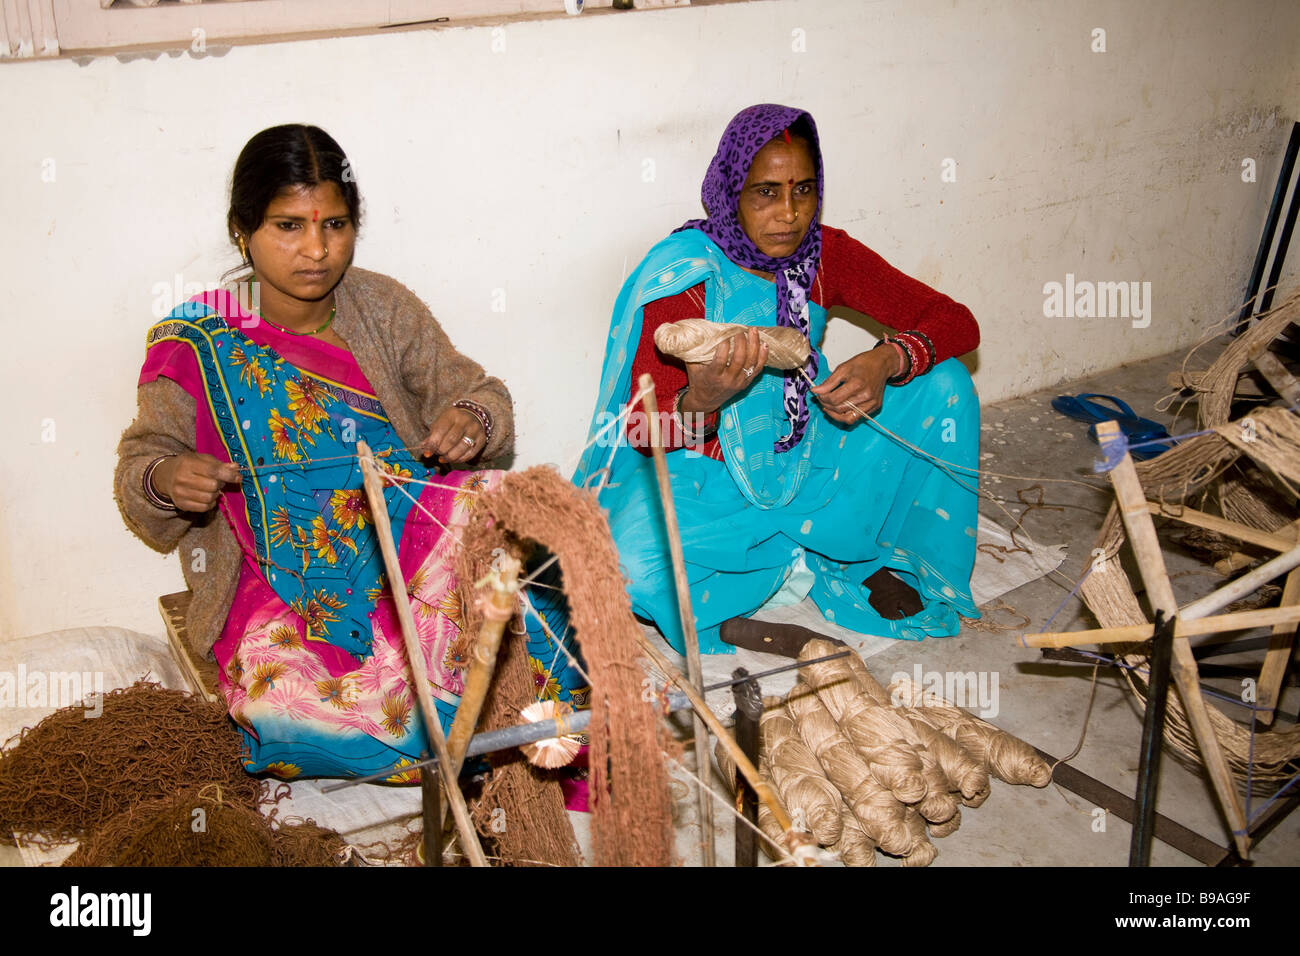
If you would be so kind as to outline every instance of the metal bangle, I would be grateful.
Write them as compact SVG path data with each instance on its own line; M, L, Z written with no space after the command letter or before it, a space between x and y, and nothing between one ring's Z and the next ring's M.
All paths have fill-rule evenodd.
M142 477L142 483L144 494L150 503L161 510L179 511L171 498L157 491L152 484L152 475L157 466L166 459L175 456L165 455L152 460L145 468Z
M493 430L493 418L488 409L480 403L466 399L455 401L452 406L469 412L479 420L484 432L484 443L485 449L490 442Z

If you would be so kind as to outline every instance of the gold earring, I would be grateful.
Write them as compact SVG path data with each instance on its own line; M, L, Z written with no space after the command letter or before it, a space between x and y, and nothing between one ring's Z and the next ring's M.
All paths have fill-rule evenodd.
M242 235L236 235L236 239L239 249L242 258L247 261L248 259L248 255L246 245Z

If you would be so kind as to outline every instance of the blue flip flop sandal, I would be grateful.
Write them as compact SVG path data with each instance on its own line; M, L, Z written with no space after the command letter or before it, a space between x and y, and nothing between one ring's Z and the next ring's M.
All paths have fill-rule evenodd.
M1126 403L1114 396L1091 393L1085 393L1075 396L1058 396L1051 401L1052 408L1073 420L1089 423L1088 433L1091 440L1097 443L1096 424L1113 419L1117 422L1130 445L1163 440L1168 440L1168 444L1131 449L1130 453L1136 460L1145 460L1154 457L1172 446L1173 440L1165 428L1157 422L1138 416ZM1115 407L1114 411L1089 399L1096 399L1112 403Z

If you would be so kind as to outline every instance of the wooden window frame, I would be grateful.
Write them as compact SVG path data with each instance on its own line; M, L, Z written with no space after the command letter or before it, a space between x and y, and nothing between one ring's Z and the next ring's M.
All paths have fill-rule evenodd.
M562 0L198 0L191 2L145 0L141 3L105 0L0 0L0 60L111 55L126 52L186 49L201 53L206 47L422 29L441 24L461 26L569 16ZM690 5L691 0L634 0L638 8ZM585 0L586 11L612 7L615 0Z

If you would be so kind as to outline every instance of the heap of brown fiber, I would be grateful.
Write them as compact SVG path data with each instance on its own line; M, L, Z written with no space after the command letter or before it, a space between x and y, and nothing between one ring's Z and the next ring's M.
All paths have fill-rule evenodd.
M493 548L539 543L559 559L571 614L570 627L579 640L593 687L589 761L593 840L597 865L661 866L673 863L673 837L667 775L661 755L665 749L664 730L652 703L642 700L643 669L638 664L637 622L633 616L606 517L593 492L577 489L551 468L539 467L506 475L497 489L479 497L464 533L457 571L461 582L473 582L485 575ZM537 825L536 812L541 805L560 806L560 787L517 756L510 763L518 788L495 794L505 812L506 836L520 824ZM498 678L489 699L489 729L518 722L518 710L534 698L531 685L523 700L509 698L519 691ZM561 808L558 817L540 825L572 834ZM470 632L477 630L482 616L467 601ZM549 862L521 845L518 858ZM519 832L522 842L546 838L542 833ZM515 668L513 652L502 664ZM504 805L506 795L514 806Z
M266 801L266 783L248 775L243 768L244 750L221 704L140 681L131 687L104 694L102 714L88 718L84 705L62 708L8 741L0 755L0 841L14 843L14 833L30 834L32 843L46 846L83 839L112 819L146 802L170 797L200 782L220 785L227 801L255 808Z
M138 805L112 818L86 841L65 861L64 866L340 866L346 845L341 836L310 821L282 824L277 828L257 810L241 802L224 800L220 788L209 785Z

